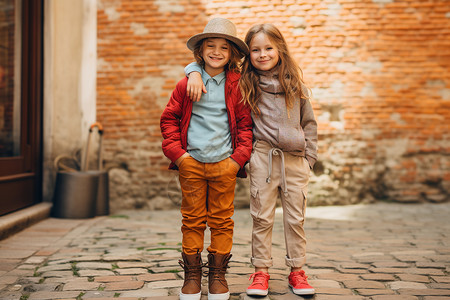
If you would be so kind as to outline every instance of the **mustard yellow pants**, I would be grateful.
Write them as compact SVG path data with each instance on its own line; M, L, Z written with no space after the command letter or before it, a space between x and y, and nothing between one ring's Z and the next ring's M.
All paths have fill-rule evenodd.
M234 222L231 218L234 213L234 197L236 181L236 175L239 170L232 162L230 157L216 163L202 163L189 156L182 160L179 167L179 177L182 193L182 202L181 206L182 222L182 247L185 254L191 255L202 251L204 246L204 232L207 225L210 229L211 233L211 242L207 250L211 253L226 254L231 252L232 244Z

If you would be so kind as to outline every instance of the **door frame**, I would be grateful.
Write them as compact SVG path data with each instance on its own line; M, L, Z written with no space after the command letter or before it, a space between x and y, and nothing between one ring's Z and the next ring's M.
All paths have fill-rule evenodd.
M42 144L43 84L43 0L26 1L22 2L22 22L21 89L21 152L19 157L0 158L0 196L0 216L42 201Z

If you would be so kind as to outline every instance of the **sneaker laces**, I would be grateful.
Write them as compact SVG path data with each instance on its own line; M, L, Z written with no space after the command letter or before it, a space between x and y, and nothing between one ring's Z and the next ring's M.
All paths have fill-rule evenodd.
M256 272L250 275L249 280L254 279L252 284L250 285L260 285L264 286L264 285L266 281L266 276L264 272L260 271L258 272Z
M307 280L308 276L303 272L302 271L298 271L296 272L292 272L292 279L295 283L296 284L308 284Z

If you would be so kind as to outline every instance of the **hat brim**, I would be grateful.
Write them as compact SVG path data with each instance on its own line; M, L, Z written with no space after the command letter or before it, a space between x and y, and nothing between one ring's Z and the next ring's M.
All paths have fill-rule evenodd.
M200 41L207 38L223 38L228 40L234 43L238 47L240 51L247 55L249 54L249 49L245 42L244 42L238 38L235 37L230 35L218 33L201 33L191 37L187 42L187 47L192 51L194 51L195 47L199 41Z

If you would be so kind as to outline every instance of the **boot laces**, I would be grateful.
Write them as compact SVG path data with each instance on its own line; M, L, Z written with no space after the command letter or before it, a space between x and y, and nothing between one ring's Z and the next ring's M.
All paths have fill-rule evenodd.
M203 272L203 276L205 276L206 277L210 275L212 280L225 281L226 283L226 280L224 280L224 277L228 268L231 268L228 266L229 260L230 260L232 255L229 255L228 257L223 260L221 265L212 265L208 263L205 263L207 266L209 270Z
M202 268L207 264L205 263L197 265L187 265L181 260L178 261L178 262L180 266L184 269L186 276L185 280L195 280L197 274L202 272Z
M212 276L212 279L219 280L223 279L224 278L219 275L227 273L226 272L226 269L230 267L228 266L212 266L208 265L209 271L203 271L203 276L206 277L210 275Z

